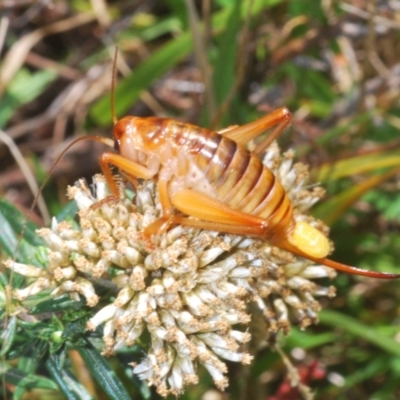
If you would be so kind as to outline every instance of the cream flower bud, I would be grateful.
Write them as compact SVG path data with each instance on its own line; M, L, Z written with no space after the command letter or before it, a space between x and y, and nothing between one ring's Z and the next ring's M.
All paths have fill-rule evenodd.
M45 289L47 289L51 287L51 280L47 278L43 277L39 277L37 280L27 287L23 289L16 289L13 293L15 298L21 301L27 298L27 297L35 295L41 292Z
M195 293L191 292L192 293L182 293L181 297L190 311L196 316L206 316L211 314L211 311L208 306L205 305L201 300Z
M278 320L282 320L287 321L288 319L288 310L286 306L284 301L281 299L275 299L273 303L278 319ZM292 303L296 305L295 301L296 297L292 296L289 296L284 299L287 301L292 299Z
M51 251L48 255L49 262L48 269L50 271L56 268L61 267L65 267L69 265L70 265L70 259L67 252L65 252Z
M144 258L143 257L141 253L136 249L132 247L128 246L126 242L122 244L120 243L117 248L119 252L123 253L130 264L131 265L136 265L142 262Z
M137 291L142 290L146 287L145 280L148 276L148 272L144 267L140 265L136 265L132 270L131 277L130 275L129 283L132 288ZM163 288L162 287L162 292L164 292ZM153 294L154 292L154 287L153 289ZM161 292L158 293L161 294Z
M59 236L49 229L47 228L42 228L37 231L37 234L44 239L50 248L55 251L61 251L65 250L65 246L64 242Z
M252 275L252 271L247 267L236 267L238 268L233 268L233 269L229 271L228 276L233 279L239 279L237 278L243 279L250 278Z
M89 256L95 258L99 257L100 253L100 251L96 243L92 242L85 238L79 241L78 245L80 249L80 251Z
M102 259L104 259L116 265L121 268L128 268L130 265L124 254L119 253L117 250L106 250L108 251L103 251L101 255Z
M114 303L112 303L104 307L99 311L88 321L88 325L87 326L89 330L94 330L101 324L112 319L116 312L118 308Z
M111 262L110 261L103 258L100 258L100 259L93 268L92 273L94 277L100 277L104 275L102 274L105 274L111 266Z
M94 307L97 303L99 299L99 298L95 293L93 285L87 280L83 278L76 278L76 285L73 291L76 291L83 295L86 299L87 305L90 307Z
M323 266L315 265L317 266L313 265L312 266L308 266L301 271L301 276L307 279L314 279L325 278L327 277L332 278L336 276L336 272L331 268L330 268Z
M231 330L228 334L228 335L239 343L245 343L251 340L251 336L249 332L244 332L235 330Z
M213 347L212 348L213 352L222 358L234 362L240 362L245 365L250 364L253 357L246 353L242 353L229 350L225 348Z
M221 248L217 247L212 248L202 252L200 259L199 266L202 267L206 265L207 265L213 261L220 255L225 251Z
M76 277L76 270L74 267L70 266L71 267L62 268L58 268L54 270L54 277L56 281L61 281L64 279L70 280Z
M93 205L94 201L90 198L87 197L87 194L80 190L76 187L68 187L67 192L69 199L74 199L79 209L87 209L91 207Z
M130 329L126 338L126 344L129 346L133 345L134 343L140 336L143 332L145 328L145 324L144 320L138 320Z
M36 267L31 265L27 265L19 263L9 260L8 260L4 262L5 266L15 272L21 275L23 275L27 277L38 277L46 275L46 271L44 269Z
M120 308L121 307L129 302L135 293L134 290L129 287L125 287L121 289L115 301L114 302L115 306Z
M81 233L83 238L84 238L90 241L95 241L98 235L96 231L93 227L92 224L89 219L84 217L85 216L81 216L80 219L80 225L82 229Z
M100 201L106 198L109 194L109 189L106 181L103 175L99 174L96 174L93 179L95 187L97 201Z

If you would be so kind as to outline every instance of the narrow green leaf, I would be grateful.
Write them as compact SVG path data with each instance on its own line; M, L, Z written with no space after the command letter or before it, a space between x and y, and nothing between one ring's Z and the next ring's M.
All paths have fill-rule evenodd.
M334 342L337 339L335 334L331 332L319 334L303 332L296 328L294 328L291 332L289 336L285 340L285 344L291 347L295 347L298 346L305 350L314 348L325 344Z
M46 361L45 365L51 376L54 380L58 386L58 387L68 400L92 400L93 398L87 391L70 373L70 372L63 368L59 368L53 358L54 357L49 357Z
M164 74L187 55L192 47L191 33L187 32L166 44L141 64L136 67L131 75L121 81L115 91L115 96L116 100L115 107L117 115L123 115L138 99L142 91L147 89L153 81ZM110 96L108 95L95 104L91 110L91 115L97 124L105 126L111 124L110 100Z
M31 354L38 348L34 347L38 344L38 341L28 337L28 341L23 338L19 337L18 343L16 343L6 355L7 355L7 359L13 360L23 356L27 354ZM14 341L17 342L17 340Z
M48 84L56 78L57 74L49 69L40 69L36 72L32 73L27 69L20 69L8 85L7 90L4 96L0 110L0 127L3 127L15 112L16 108L31 101L40 95Z
M315 99L321 103L326 105L331 104L336 100L336 96L334 91L330 82L323 73L317 71L309 70L301 70L300 81L306 79L307 83L304 87L303 91L306 95L308 97Z
M67 203L67 204L56 216L57 221L61 221L70 218L74 218L78 211L78 207L75 201L71 201Z
M56 390L58 389L56 384L51 380L47 378L41 376L30 374L29 374L23 378L19 381L18 386L31 389L33 388L37 388L48 389Z
M9 368L4 375L7 383L21 387L29 389L36 388L48 389L57 390L58 388L56 384L50 379L37 375L32 374L28 374L18 369L14 368Z
M0 224L1 228L0 241L0 248L12 258L18 242L19 236L26 225L23 241L22 239L17 254L17 258L22 261L27 262L31 259L34 247L43 244L40 238L35 233L37 226L31 222L27 222L26 217L12 205L3 199L0 198Z
M321 323L327 325L344 330L344 331L354 335L361 339L368 341L385 351L396 356L400 356L400 343L390 337L382 334L379 330L361 323L355 319L337 312L329 310L324 310L320 312L319 317Z
M85 301L81 299L80 301L73 300L67 295L62 296L62 297L55 299L52 298L41 302L30 309L29 313L32 315L38 314L46 312L58 312L63 311L76 310L80 309L85 306Z
M392 367L389 361L387 353L384 355L371 360L362 368L358 369L346 376L344 387L346 388L350 388L361 382L366 381L375 377L380 374L384 374Z
M27 374L33 374L36 370L38 366L38 359L34 357L27 356L23 356L18 359L18 369L23 372Z
M115 92L116 104L115 103L117 115L123 115L138 99L141 92L148 89L153 82L171 69L188 55L192 51L193 45L192 37L190 32L186 32L178 37L171 40L154 53L147 59L135 68L132 74L120 82ZM97 124L105 126L111 124L110 101L110 95L107 95L97 102L91 109L91 115ZM212 18L212 26L215 32L219 32L225 28L228 19L231 14L233 6L230 6L215 14ZM283 0L254 0L251 11L252 15L258 15L262 9L270 7L281 2ZM241 2L241 15L243 19L248 6L247 2Z
M158 38L163 35L170 33L179 33L181 29L181 24L179 20L174 16L172 17L168 17L155 23L150 23L149 26L137 32L135 36L146 42Z
M317 171L313 172L316 181L322 182L330 180L336 180L344 177L348 177L357 174L374 171L384 168L400 166L400 152L398 148L390 150L384 152L374 153L357 156L341 160L321 166Z
M24 104L31 101L41 94L42 94L45 87L57 77L57 73L50 69L40 69L35 72L31 72L26 68L24 69L20 69L9 84L7 90L20 104ZM29 87L29 90L26 88Z
M76 350L80 353L92 375L96 381L102 388L107 395L112 400L130 400L130 397L122 383L100 353L95 349L89 341L86 341L86 345L81 347L76 347Z
M238 35L240 34L241 28L241 0L236 0L228 19L226 28L224 32L218 40L218 55L214 63L214 72L213 76L215 93L218 104L221 104L226 98L234 83L235 77L235 67L237 63L237 51L239 43Z
M314 216L325 221L329 226L340 219L343 215L355 202L359 198L368 191L374 188L400 172L400 167L397 167L383 174L375 175L358 184L353 186L330 199L320 203L313 211Z
M321 136L316 139L316 142L320 145L328 145L331 141L340 136L345 134L362 125L369 122L371 118L370 113L364 113L352 117L351 119L341 123L333 128L327 131ZM310 149L309 145L308 147L309 151Z
M0 356L4 356L8 351L13 343L17 325L17 317L15 316L10 316L7 323L6 327L3 331L1 335L2 346L1 347Z

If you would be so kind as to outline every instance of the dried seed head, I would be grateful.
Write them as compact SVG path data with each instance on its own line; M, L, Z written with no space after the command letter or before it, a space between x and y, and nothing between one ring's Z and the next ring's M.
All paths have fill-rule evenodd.
M155 183L148 180L138 187L133 203L123 196L119 200L108 198L103 176L95 176L93 194L82 179L68 192L79 206L80 228L75 230L69 223L53 221L52 228L38 231L50 248L48 267L44 269L10 262L5 263L7 267L34 280L29 286L14 292L19 301L46 289L56 297L68 292L74 300L85 296L88 307L95 307L99 300L94 284L98 279L109 280L118 293L115 297L102 299L103 308L94 308L93 317L87 322L87 330L94 330L103 323L104 345L103 354L110 355L123 346L132 346L145 330L151 335L146 357L139 363L134 365L134 373L156 387L161 396L182 394L185 386L197 382L195 363L201 363L212 376L217 387L224 389L227 385L225 360L249 364L253 357L245 351L244 344L250 340L250 335L234 328L237 324L248 325L251 321L249 305L262 313L265 326L264 339L280 330L288 332L292 323L297 323L303 328L317 320L317 312L320 307L316 297L334 295L334 289L320 286L313 280L335 276L331 269L301 259L257 239L179 226L172 227L168 232L156 237L152 243L143 236L143 229L162 214ZM311 225L321 228L321 223L302 213L320 198L321 190L306 191L303 186L307 176L306 168L298 164L292 165L293 152L280 156L278 147L273 143L264 158L264 162L276 175L283 185L294 205L296 220L305 220ZM259 330L253 323L252 328Z

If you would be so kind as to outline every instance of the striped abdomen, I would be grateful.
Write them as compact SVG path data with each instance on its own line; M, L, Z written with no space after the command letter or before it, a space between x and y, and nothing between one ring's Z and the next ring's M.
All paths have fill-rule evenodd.
M276 227L286 231L288 227L292 222L293 207L282 186L276 179L273 173L263 165L256 155L234 141L212 131L191 125L169 121L169 136L180 150L188 154L190 161L201 170L212 189L214 197L233 208L249 214L255 215L268 220L272 228ZM276 230L270 233L277 234Z

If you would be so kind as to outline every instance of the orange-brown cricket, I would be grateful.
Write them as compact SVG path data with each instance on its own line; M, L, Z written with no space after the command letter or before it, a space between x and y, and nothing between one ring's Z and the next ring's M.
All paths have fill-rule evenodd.
M278 137L291 120L291 114L287 108L280 108L254 122L241 126L237 126L217 132L168 118L150 117L125 117L115 122L113 132L114 146L118 153L104 152L100 158L100 164L114 197L119 195L118 187L113 179L110 165L117 167L129 176L142 179L157 179L158 192L163 211L163 216L146 228L145 234L150 237L166 230L172 225L178 224L235 234L256 236L280 248L327 266L353 274L385 279L397 279L400 275L368 271L336 262L327 258L330 248L328 241L324 235L306 222L294 222L293 207L282 186L268 168L262 164L259 157L273 140ZM252 151L245 149L245 144L273 126L275 130Z
M127 116L117 121L114 108L114 71L112 83L112 94L113 140L95 136L88 136L75 139L63 152L58 159L77 141L89 139L99 141L115 148L116 152L104 152L98 159L113 196L120 197L119 188L113 177L111 166L117 167L129 179L155 179L163 212L161 217L145 229L145 234L148 238L166 231L173 225L177 224L241 235L251 235L267 241L277 247L321 264L352 274L384 279L400 278L400 274L384 273L366 270L343 264L327 258L330 248L328 240L320 231L305 222L295 222L293 215L293 206L284 189L272 172L258 158L282 132L291 121L291 114L287 108L280 108L254 122L241 126L233 126L218 132L168 118ZM276 128L251 152L245 145L272 127Z

